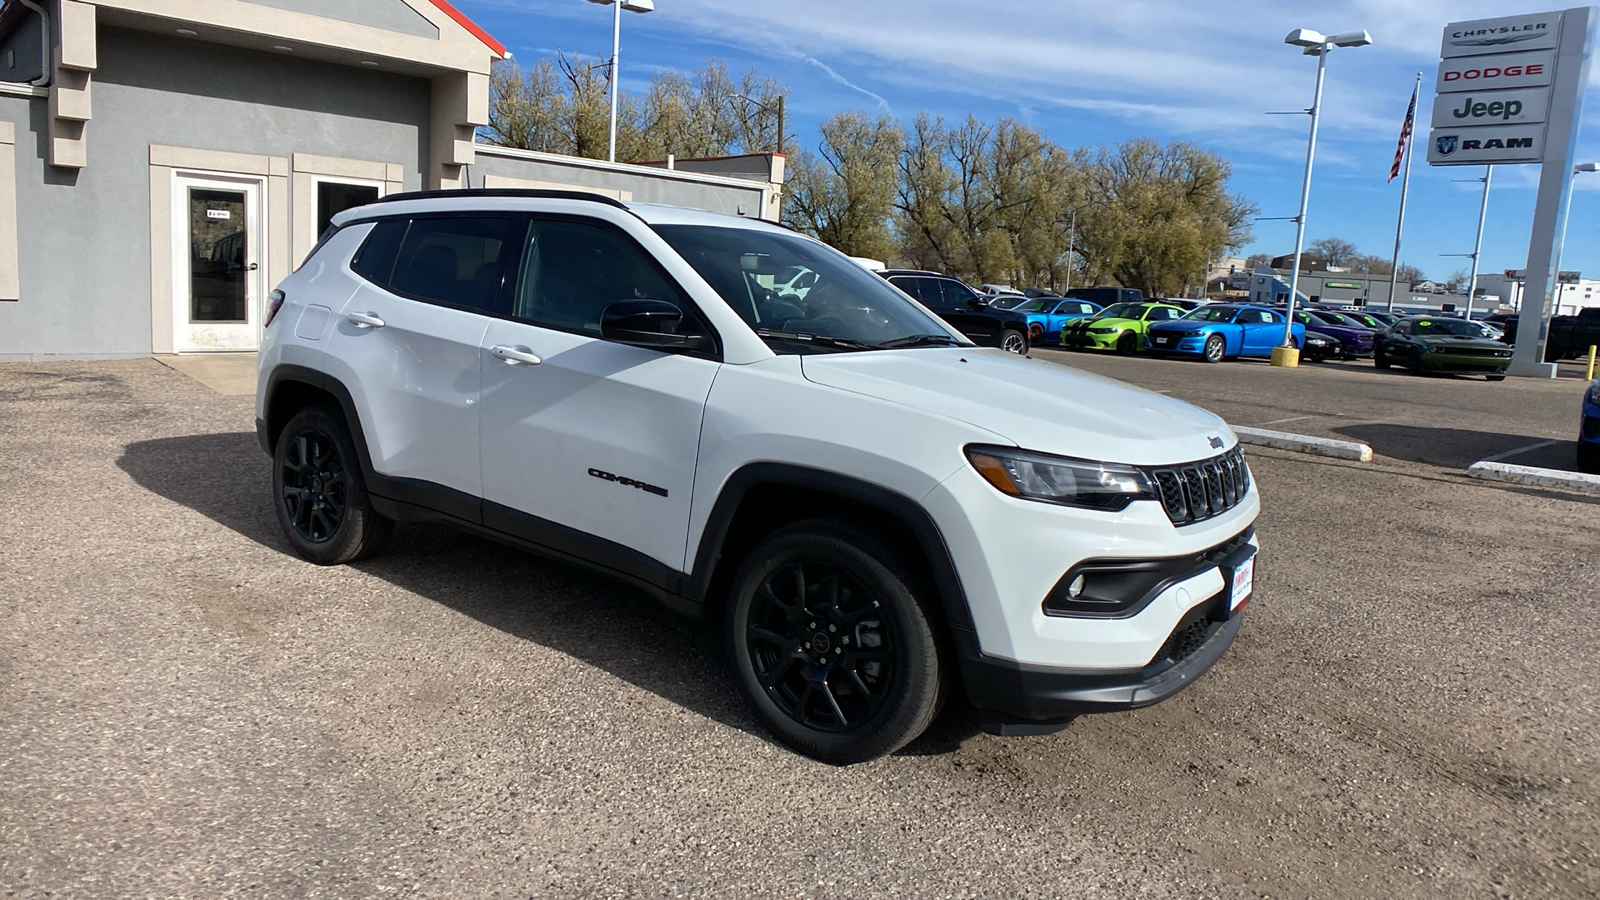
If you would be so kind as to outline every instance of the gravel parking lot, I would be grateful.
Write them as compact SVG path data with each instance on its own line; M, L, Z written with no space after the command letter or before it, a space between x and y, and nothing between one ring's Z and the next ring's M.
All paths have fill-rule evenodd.
M289 555L269 508L269 462L254 440L249 396L223 395L156 361L0 365L0 586L0 890L8 897L559 896L1592 897L1600 892L1600 722L1595 500L1465 479L1464 466L1497 453L1524 465L1569 465L1581 383L1419 378L1346 363L1288 371L1242 362L1220 366L1039 351L1037 365L1066 364L1133 381L1211 407L1233 423L1367 441L1379 457L1366 465L1247 447L1264 498L1257 591L1238 642L1212 673L1172 701L1144 711L1085 718L1055 737L1004 740L978 733L975 714L956 706L907 751L874 763L836 769L796 756L767 739L737 698L714 632L597 577L439 528L401 527L388 553L350 568L320 569Z

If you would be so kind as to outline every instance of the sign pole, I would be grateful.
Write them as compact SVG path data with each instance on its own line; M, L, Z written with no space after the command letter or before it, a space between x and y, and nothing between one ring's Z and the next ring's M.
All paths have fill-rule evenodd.
M1402 180L1402 185L1393 255L1391 265L1391 277L1387 312L1393 314L1398 278L1398 270L1402 233L1408 194L1409 180L1415 142L1414 123L1409 123L1409 116L1413 116L1420 90L1422 73L1418 72L1412 100L1412 111L1408 115L1409 130L1412 132L1407 139Z
M1525 293L1519 313L1514 357L1506 373L1517 376L1551 378L1556 376L1556 365L1543 361L1551 304L1559 288L1560 238L1564 229L1569 205L1572 169L1582 105L1582 91L1588 79L1597 25L1596 7L1579 7L1563 12L1540 178L1526 270Z

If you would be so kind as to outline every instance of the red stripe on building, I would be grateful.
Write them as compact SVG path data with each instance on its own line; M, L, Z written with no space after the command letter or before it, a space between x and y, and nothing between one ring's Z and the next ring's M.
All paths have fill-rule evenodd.
M446 0L432 0L433 4L481 41L503 59L510 57L504 45L499 42L464 14L455 8Z

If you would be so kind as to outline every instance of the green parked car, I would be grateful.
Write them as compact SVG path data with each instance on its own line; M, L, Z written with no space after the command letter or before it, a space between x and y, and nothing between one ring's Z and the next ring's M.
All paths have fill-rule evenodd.
M1491 381L1503 381L1513 352L1509 345L1486 338L1483 329L1476 323L1452 317L1414 316L1401 319L1387 330L1376 334L1373 360L1378 369L1401 366L1415 373L1428 372L1484 376Z
M1112 304L1092 317L1070 320L1061 328L1059 344L1063 347L1077 349L1114 350L1120 353L1129 354L1148 348L1147 327L1149 323L1181 318L1187 310L1169 304L1124 302Z

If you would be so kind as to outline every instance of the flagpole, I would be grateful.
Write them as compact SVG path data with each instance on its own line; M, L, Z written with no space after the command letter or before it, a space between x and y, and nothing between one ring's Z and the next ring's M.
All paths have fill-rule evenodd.
M1391 267L1391 281L1387 307L1389 313L1393 314L1398 278L1398 265L1408 192L1415 133L1414 117L1423 73L1418 72L1408 116L1412 117L1410 133L1406 146L1402 180L1402 191L1400 199L1395 241Z

